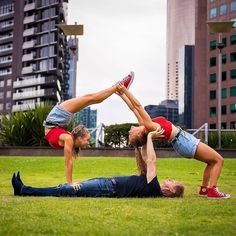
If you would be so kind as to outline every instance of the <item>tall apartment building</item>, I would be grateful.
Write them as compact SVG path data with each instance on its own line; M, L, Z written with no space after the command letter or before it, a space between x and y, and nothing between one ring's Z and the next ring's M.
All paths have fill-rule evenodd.
M196 33L195 76L194 107L194 126L197 127L201 126L205 122L209 123L209 127L213 129L217 128L217 115L219 111L217 109L217 101L219 96L221 97L222 105L221 110L222 118L222 128L232 129L236 129L236 30L234 27L230 33L224 33L222 37L225 46L222 51L222 87L221 94L217 94L218 62L218 52L217 45L218 35L211 33L205 22L208 21L214 21L229 20L236 21L236 0L210 0L206 1L196 1L196 18L197 16Z
M53 105L60 101L64 100L68 98L68 84L69 76L68 72L69 66L67 52L68 54L66 37L56 25L62 23L66 23L67 19L67 6L68 0L1 0L0 3L0 93L0 113L7 114L12 111L26 110L30 108L34 108L36 104L39 104L46 101Z
M69 86L68 93L68 97L71 98L76 97L76 73L77 69L78 53L78 38L76 37L70 37L68 40L69 61L69 80L68 82Z
M167 0L167 99L179 99L179 93L178 91L179 87L179 50L185 45L193 45L195 41L194 27L195 23L195 0Z

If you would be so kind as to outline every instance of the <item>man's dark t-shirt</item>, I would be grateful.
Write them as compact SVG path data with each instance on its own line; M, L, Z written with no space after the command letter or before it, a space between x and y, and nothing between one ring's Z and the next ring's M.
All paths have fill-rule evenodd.
M116 183L115 186L115 191L118 198L129 197L159 197L163 196L161 190L157 177L156 177L148 184L147 185L147 180L145 175L135 176L137 175L133 175L131 176L113 177Z

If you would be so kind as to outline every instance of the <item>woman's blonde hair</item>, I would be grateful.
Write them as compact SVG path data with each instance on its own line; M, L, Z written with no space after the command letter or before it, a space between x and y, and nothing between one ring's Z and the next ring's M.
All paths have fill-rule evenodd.
M77 126L72 130L71 134L75 137L84 137L85 134L89 133L88 129L83 125L79 125Z
M135 134L135 137L134 135L130 136L129 141L132 146L137 147L143 146L143 145L147 143L147 133L145 129L141 129L143 130L139 129L141 130ZM135 127L131 127L131 129L133 128ZM138 128L137 126L136 128Z
M88 129L83 125L79 125L75 127L71 132L71 133L74 137L75 138L79 137L80 138L84 137L85 135L89 133ZM79 156L79 152L80 150L79 148L75 148L74 146L73 151L73 157L76 158Z

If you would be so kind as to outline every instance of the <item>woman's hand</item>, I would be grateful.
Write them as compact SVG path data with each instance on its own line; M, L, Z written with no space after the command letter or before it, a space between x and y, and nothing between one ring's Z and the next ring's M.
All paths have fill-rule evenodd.
M152 139L157 139L161 137L164 137L163 132L164 134L164 129L163 128L159 129L159 128L154 131L152 131L148 133L148 137L150 137Z
M72 186L74 190L78 191L79 190L81 186L80 187L80 183L76 182L75 183L71 183L70 186Z

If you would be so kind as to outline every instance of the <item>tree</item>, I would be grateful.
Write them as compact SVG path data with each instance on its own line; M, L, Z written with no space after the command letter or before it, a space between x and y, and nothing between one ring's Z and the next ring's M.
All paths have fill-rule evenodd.
M129 131L132 125L133 126L137 126L137 124L131 123L126 123L122 124L118 124L107 126L105 128L105 136L104 138L105 142L105 146L109 146L115 148L120 148L129 147Z

